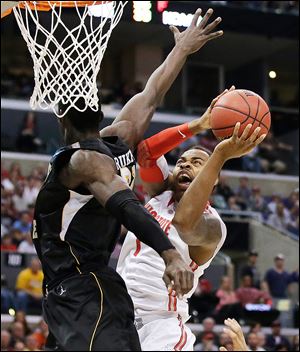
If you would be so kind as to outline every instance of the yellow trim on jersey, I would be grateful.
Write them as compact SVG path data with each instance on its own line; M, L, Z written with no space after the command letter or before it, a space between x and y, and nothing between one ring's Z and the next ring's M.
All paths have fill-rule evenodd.
M92 350L92 346L95 335L97 329L102 316L103 308L103 292L101 288L100 284L96 275L92 272L90 272L94 277L99 288L100 294L101 294L100 305L100 311L98 319L95 327L90 341L89 350L90 351Z

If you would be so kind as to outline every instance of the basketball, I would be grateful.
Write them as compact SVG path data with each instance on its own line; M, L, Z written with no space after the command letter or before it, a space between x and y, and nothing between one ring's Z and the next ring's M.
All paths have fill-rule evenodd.
M252 128L249 135L258 127L262 127L259 136L263 134L267 134L270 128L271 121L271 117L268 105L259 95L251 91L242 89L238 89L227 93L220 97L213 108L211 114L211 119L210 121L212 130L215 136L220 139L228 137L232 135L235 126L238 121L241 125L239 132L239 136L240 136L248 124L253 124Z

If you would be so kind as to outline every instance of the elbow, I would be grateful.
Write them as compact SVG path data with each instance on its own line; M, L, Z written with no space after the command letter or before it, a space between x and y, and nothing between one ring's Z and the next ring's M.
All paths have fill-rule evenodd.
M190 222L186 221L186 219L179 217L175 215L175 216L172 221L172 224L175 228L183 241L186 242L186 240L189 236L189 232L190 233L193 231L193 227L192 227Z

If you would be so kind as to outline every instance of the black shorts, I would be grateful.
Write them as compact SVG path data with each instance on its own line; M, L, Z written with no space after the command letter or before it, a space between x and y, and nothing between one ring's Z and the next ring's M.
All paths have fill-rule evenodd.
M71 351L141 351L140 343L136 329L134 325L134 310L132 301L128 293L123 279L112 269L107 267L103 269L91 272L80 274L76 274L64 280L49 291L43 303L44 318L48 325L49 329L49 334L46 345L46 350Z

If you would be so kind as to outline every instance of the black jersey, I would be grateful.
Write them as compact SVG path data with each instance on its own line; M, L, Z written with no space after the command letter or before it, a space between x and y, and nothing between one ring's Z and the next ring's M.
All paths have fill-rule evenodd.
M59 182L58 177L60 171L69 161L73 153L78 150L93 150L111 157L115 162L119 174L128 182L129 186L133 187L135 175L135 159L128 146L117 137L107 137L100 139L91 139L76 143L62 148L57 151L50 161L48 175L39 193L36 201L32 233L33 241L38 255L41 261L45 278L44 284L48 284L59 278L63 278L77 270L80 271L86 264L107 265L118 238L121 224L93 197L87 189L82 186L72 190L68 189Z

